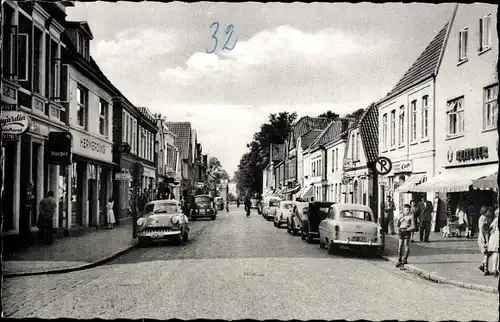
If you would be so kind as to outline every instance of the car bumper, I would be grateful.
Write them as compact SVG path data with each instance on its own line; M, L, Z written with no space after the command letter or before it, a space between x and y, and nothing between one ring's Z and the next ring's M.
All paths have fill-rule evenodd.
M147 231L138 233L138 237L144 238L159 239L164 239L177 236L181 234L181 231L179 230L170 230L172 231L162 232L149 232Z
M332 240L333 243L347 246L374 247L382 247L383 245L383 243L377 242L370 242L372 241L364 242L355 241L343 240Z
M211 217L215 215L215 211L211 213L207 212L206 214L205 212L193 213L191 214L191 218L198 218Z

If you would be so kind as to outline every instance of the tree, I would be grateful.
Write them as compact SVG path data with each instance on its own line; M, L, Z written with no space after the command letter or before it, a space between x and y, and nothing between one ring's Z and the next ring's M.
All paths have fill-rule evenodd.
M207 181L210 187L212 187L214 183L219 184L221 179L229 179L227 172L223 169L221 164L219 160L215 157L211 157L209 160L207 172Z
M287 137L297 117L296 113L281 112L277 114L270 114L267 122L261 125L260 131L255 133L251 142L247 144L249 151L242 156L237 170L234 175L234 178L237 183L237 187L241 194L245 194L247 191L252 192L260 191L262 187L262 171L267 165L269 161L271 143L282 144Z
M353 112L346 115L345 117L348 118L358 119L362 116L365 111L365 109L361 108Z
M336 113L329 110L325 113L323 113L317 117L329 118L332 122L340 117L340 115Z

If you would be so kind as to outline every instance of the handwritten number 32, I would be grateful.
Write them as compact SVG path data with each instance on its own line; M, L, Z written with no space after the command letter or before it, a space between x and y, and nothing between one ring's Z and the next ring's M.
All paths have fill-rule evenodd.
M229 35L226 40L225 42L222 50L226 49L229 50L233 50L236 44L237 40L236 38L234 45L230 48L226 46L231 38L234 28L232 24L230 24L226 29L226 35L230 34ZM212 38L215 42L214 48L210 51L207 50L207 53L212 54L210 53L214 53L217 48L218 44L218 40L216 35L218 31L219 27L219 25L218 21L214 21L210 27L211 28L213 27L212 26L216 25L216 28L212 36Z

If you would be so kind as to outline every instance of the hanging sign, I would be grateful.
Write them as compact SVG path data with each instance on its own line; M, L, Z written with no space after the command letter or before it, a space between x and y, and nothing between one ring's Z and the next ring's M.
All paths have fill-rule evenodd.
M2 133L6 134L10 134L19 135L24 133L28 131L30 127L30 117L23 112L15 111L4 111L1 113L0 124L2 128Z
M48 163L52 165L72 165L72 135L68 132L50 132L48 140L48 149L47 153Z

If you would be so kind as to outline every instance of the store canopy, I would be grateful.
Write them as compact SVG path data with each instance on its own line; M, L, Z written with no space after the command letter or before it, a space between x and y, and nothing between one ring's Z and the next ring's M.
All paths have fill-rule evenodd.
M394 191L398 192L413 192L415 187L416 186L426 181L426 174L414 174L410 176L411 177Z
M488 176L498 171L498 164L492 164L487 166L465 167L447 169L438 175L424 183L418 185L413 188L414 192L442 192L446 193L451 192L458 192L469 191L469 189L475 180Z
M298 186L297 186L293 188L285 189L284 195L285 194L293 194L297 192L298 190L299 192L300 186L299 184Z
M297 193L297 198L301 198L300 197L305 191L309 186L305 186L301 188Z
M313 197L313 186L309 186L311 185L307 186L302 191L297 197L303 199L309 198Z
M491 175L480 178L476 180L474 180L472 185L473 189L482 190L497 190L498 188L498 182L497 180L498 172L496 172L492 174Z

